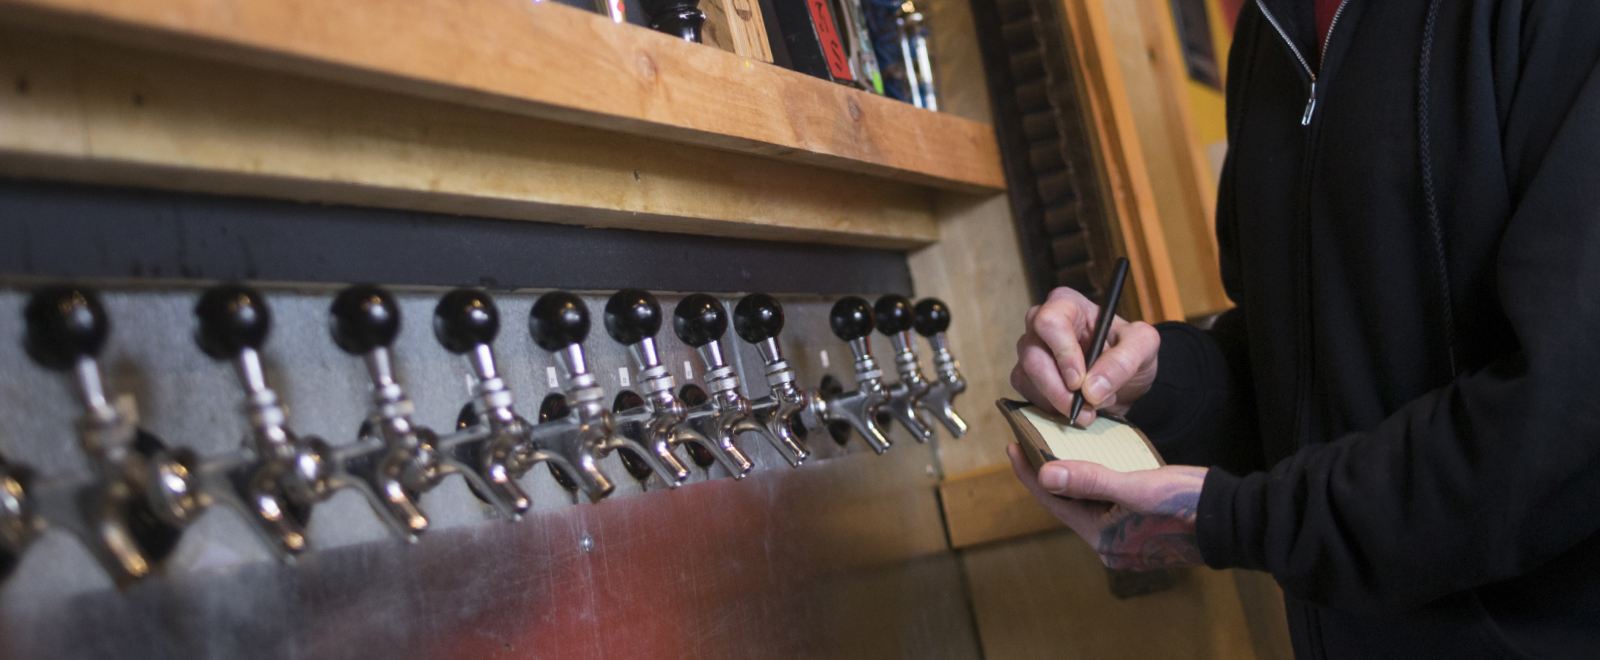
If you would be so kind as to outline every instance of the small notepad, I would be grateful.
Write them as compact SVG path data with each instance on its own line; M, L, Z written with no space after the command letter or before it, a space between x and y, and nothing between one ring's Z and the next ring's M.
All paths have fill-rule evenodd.
M1050 460L1072 460L1092 462L1123 472L1158 468L1165 464L1142 432L1132 425L1105 415L1100 416L1085 430L1068 424L1064 416L1045 413L1031 404L1002 399L997 404L1013 428L1030 461L1037 467Z

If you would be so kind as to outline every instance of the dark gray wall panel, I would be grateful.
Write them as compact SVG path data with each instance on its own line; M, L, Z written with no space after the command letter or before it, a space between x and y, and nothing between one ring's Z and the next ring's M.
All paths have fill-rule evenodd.
M0 179L0 274L51 277L169 279L239 279L302 282L372 281L388 284L595 289L637 287L658 290L860 293L911 292L911 284L904 254L896 251L732 239L475 218L425 213Z

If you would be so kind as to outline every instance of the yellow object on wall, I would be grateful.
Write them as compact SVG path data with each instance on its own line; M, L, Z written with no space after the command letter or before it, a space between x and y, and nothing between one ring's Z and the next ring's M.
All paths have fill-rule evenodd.
M1189 79L1187 84L1193 128L1199 142L1206 151L1212 169L1211 173L1213 180L1220 176L1221 158L1226 149L1226 125L1223 91ZM1214 44L1216 45L1218 62L1223 64L1223 74L1226 79L1226 62L1233 34L1219 0L1206 0L1206 7Z

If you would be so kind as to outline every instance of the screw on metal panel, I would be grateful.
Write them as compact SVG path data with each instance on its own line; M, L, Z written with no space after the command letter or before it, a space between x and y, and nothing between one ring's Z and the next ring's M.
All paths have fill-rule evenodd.
M595 546L595 542L591 536L586 534L580 539L579 548L583 553L588 553L592 552Z

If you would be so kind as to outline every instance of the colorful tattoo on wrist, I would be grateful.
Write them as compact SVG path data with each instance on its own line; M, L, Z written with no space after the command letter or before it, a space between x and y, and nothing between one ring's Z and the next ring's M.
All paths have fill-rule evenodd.
M1152 570L1172 567L1202 564L1194 527L1200 490L1197 484L1170 495L1149 512L1126 512L1102 529L1097 549L1108 568L1128 570Z

